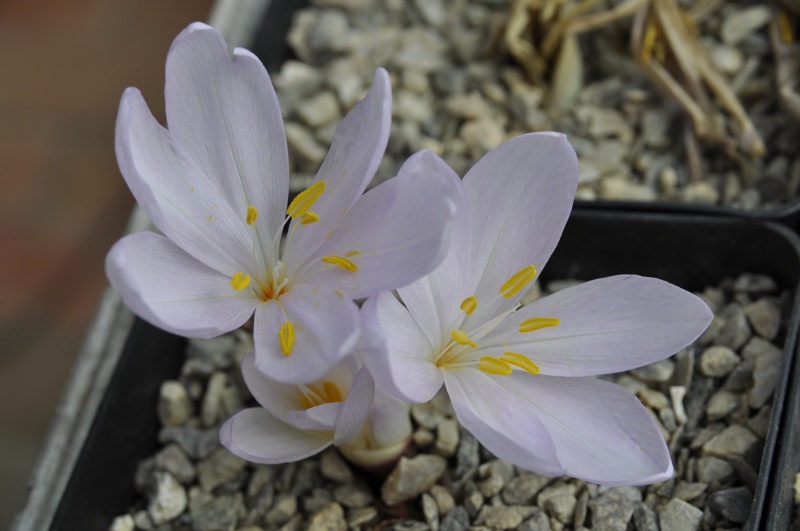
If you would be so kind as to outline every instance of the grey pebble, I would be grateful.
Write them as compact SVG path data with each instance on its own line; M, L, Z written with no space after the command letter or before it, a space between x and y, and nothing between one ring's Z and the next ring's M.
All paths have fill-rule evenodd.
M658 512L660 526L662 531L697 531L700 527L703 516L703 511L684 501L679 499L672 499L667 505Z
M154 484L150 493L150 500L148 506L148 513L154 525L159 526L177 517L186 509L188 501L187 495L184 488L173 475L167 472L157 471L155 474L155 479Z
M552 527L551 528L550 520L545 513L537 508L534 508L535 510L531 517L524 521L518 528L519 531L551 531Z
M716 342L720 345L728 347L736 351L748 342L752 334L749 323L743 308L740 304L732 303L725 307L718 315L724 322L724 323Z
M475 525L485 525L493 529L513 529L518 527L523 521L523 513L518 506L487 506L482 508L475 521Z
M599 530L618 531L625 531L633 515L634 511L641 501L641 493L638 489L630 487L626 488L613 488L593 499L589 503L592 516L592 527Z
M697 459L695 467L695 473L698 480L704 483L711 484L715 483L720 484L726 483L734 477L735 471L732 465L727 461L717 457L710 456L708 457L701 457Z
M347 514L347 521L350 526L358 526L372 522L377 519L379 514L377 509L372 506L369 507L350 509Z
M336 449L332 448L327 448L320 456L320 471L323 477L339 483L348 483L353 481L353 474L349 467Z
M197 473L200 486L207 492L210 492L219 486L232 480L243 470L247 463L242 459L232 454L226 448L218 448L207 458L200 462L197 466Z
M342 506L337 503L331 503L323 509L314 513L309 520L305 531L345 531L349 528L346 520Z
M721 389L712 395L709 400L706 407L706 415L708 420L712 422L724 418L738 407L740 400L740 395L724 389Z
M717 491L709 496L708 503L711 509L719 514L726 519L739 524L746 522L749 517L753 498L752 491L745 486Z
M463 431L460 438L460 441L456 455L456 462L455 479L460 480L465 479L471 476L477 469L480 462L480 456L479 451L480 445L473 435L467 431Z
M341 485L336 488L333 493L334 499L345 507L354 508L364 507L372 503L374 499L372 493L368 487L359 482Z
M537 506L549 515L554 517L564 524L571 523L577 500L577 487L571 483L561 483L546 488L541 491L537 497Z
M156 468L170 473L181 483L185 485L192 483L196 476L196 471L193 464L184 450L177 444L171 443L158 452L154 458L154 463Z
M759 438L749 429L737 424L732 424L716 435L703 445L702 449L703 455L724 458L728 458L734 456L744 456L755 444L759 442Z
M633 520L637 531L660 531L657 516L653 509L644 503L640 503L635 507L633 514Z
M742 359L730 348L723 346L712 346L703 351L700 356L698 362L698 367L702 375L710 377L719 378L727 376Z
M747 393L748 403L751 408L760 408L771 398L782 373L784 369L783 365L783 352L776 348L766 348L755 360L752 378L753 384Z
M427 493L423 493L421 497L421 503L423 515L426 523L432 531L438 531L439 527L439 511L437 502L434 497Z
M242 497L240 493L225 495L213 496L197 488L191 488L189 496L189 507L192 523L191 528L197 531L231 531L236 527L238 513L242 507Z
M278 526L283 524L289 520L298 511L298 502L296 496L289 494L282 494L276 498L274 504L265 517L265 523L270 526Z
M505 503L509 505L522 505L532 503L536 496L553 479L533 473L524 473L512 479L511 479L502 491L502 498Z
M157 412L160 423L164 426L182 426L192 415L193 407L187 391L185 387L180 381L169 380L162 383L159 392L159 397L157 405Z
M409 500L428 490L431 486L437 482L447 468L447 463L445 459L439 456L422 454L413 458L402 457L398 463L386 479L381 488L382 498L387 505L394 505L403 501Z
M440 527L440 531L464 531L469 527L470 523L469 515L464 507L458 506L451 511L441 520Z
M744 310L753 329L758 335L769 340L774 339L777 335L780 328L781 312L777 303L770 299L766 298L762 298L754 302L745 306Z
M675 363L670 359L666 359L629 371L638 378L646 382L659 383L664 383L669 381L673 374L675 369Z
M460 428L458 422L454 419L442 419L436 428L437 435L436 437L435 450L437 454L445 457L449 457L455 454L459 443L459 432Z

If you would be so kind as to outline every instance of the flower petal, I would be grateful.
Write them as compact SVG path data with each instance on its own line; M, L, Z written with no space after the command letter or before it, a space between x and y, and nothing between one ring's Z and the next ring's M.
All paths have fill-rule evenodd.
M408 439L412 432L412 428L409 413L409 408L408 404L377 388L374 398L372 407L370 411L369 420L373 439L377 447L392 447Z
M244 409L226 421L220 429L220 443L234 454L250 462L266 464L276 464L300 460L312 456L333 443L332 432L315 432L299 430L281 421L262 408Z
M435 366L432 361L434 350L419 327L406 308L389 293L383 293L364 302L362 311L375 312L379 324L387 338L389 356L385 358L377 357L365 361L379 387L407 401L414 402L426 402L433 398L442 386L443 380L443 370Z
M339 411L335 423L334 443L338 445L347 441L359 433L365 422L369 413L375 393L375 382L366 368L362 368L356 376L346 398Z
M252 239L243 220L238 218L226 199L200 169L191 161L178 152L171 136L153 117L138 89L129 88L123 94L116 123L115 146L119 167L137 202L161 231L184 250L207 265L229 276L239 271L247 271L252 265Z
M444 177L448 195L455 205L456 215L452 230L451 244L444 260L433 272L409 285L397 290L403 302L432 345L438 345L449 338L450 331L460 314L463 315L460 305L468 296L472 295L471 242L470 214L460 177L438 157L430 161L423 151L412 155L400 170L399 175L416 171L418 167L427 163L431 171L436 171Z
M562 376L587 376L619 372L635 368L660 360L677 352L691 343L705 330L713 318L712 312L700 298L678 287L659 279L628 275L621 275L591 281L558 292L524 307L513 313L484 341L499 346L487 349L484 355L493 355L509 350L526 355L538 365L542 374ZM559 318L560 324L525 333L519 333L519 322L539 316Z
M351 298L363 298L378 292L405 286L433 270L444 258L450 243L449 235L455 215L455 205L448 195L447 182L437 163L447 167L432 151L423 153L424 163L417 164L415 171L404 173L379 185L362 196L332 234L308 260L318 262L309 266L310 273L304 274L304 280L321 286L326 285L338 288ZM320 257L329 255L347 257L358 269L353 271L321 262Z
M299 225L297 219L293 220L283 256L289 270L294 270L319 248L359 198L374 175L383 156L387 145L391 120L391 83L387 72L380 67L375 73L374 83L364 100L358 103L337 126L330 149L312 184L323 180L326 184L326 189L311 209L320 217L319 221L306 225Z
M111 283L129 307L138 315L152 324L176 334L192 337L210 338L235 329L249 320L258 302L248 290L235 291L230 284L230 278L217 272L193 258L164 236L149 232L140 232L123 237L112 248L106 258L106 273Z
M272 240L284 220L289 178L287 142L278 101L267 71L256 56L238 47L231 57L224 39L218 31L206 24L192 23L175 39L168 54L166 66L166 107L169 129L184 153L215 183L242 222L248 218L248 207L253 206L258 210L255 226L264 250L272 249Z
M344 298L330 291L315 288L309 285L304 284L294 286L278 300L270 300L256 308L254 331L256 362L257 368L276 380L286 383L307 383L321 378L340 360L355 348L358 335L358 307L348 298ZM284 356L278 333L286 322L290 322L294 331L290 352Z
M241 362L241 372L247 388L259 404L277 418L288 423L287 415L289 411L305 409L300 398L301 394L296 385L290 384L284 384L270 378L256 367L254 353L248 353Z
M525 469L547 476L562 475L566 470L560 463L554 442L540 419L536 408L500 384L500 380L473 369L445 371L445 384L459 422L469 431L490 451L495 455Z
M331 403L325 403L306 409L289 411L286 416L287 423L300 430L334 430L336 425L336 420L342 408L342 403L336 402Z
M501 403L519 423L528 415L536 416L546 428L553 440L559 460L567 474L587 481L611 486L648 484L665 480L672 476L673 468L667 446L652 417L633 394L620 386L594 378L570 378L535 375L515 371L512 375L492 377L496 384L505 388L510 401Z
M472 250L475 292L478 302L477 308L468 318L464 327L468 329L485 322L513 306L525 293L524 289L506 300L500 295L499 288L514 274L531 264L541 272L560 238L570 212L577 184L578 168L576 154L564 135L553 133L532 133L519 136L490 151L473 166L462 180L472 218L473 244Z

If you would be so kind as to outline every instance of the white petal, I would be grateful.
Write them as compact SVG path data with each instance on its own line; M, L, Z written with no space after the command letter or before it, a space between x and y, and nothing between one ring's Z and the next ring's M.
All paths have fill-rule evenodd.
M531 133L514 138L489 152L472 167L464 178L463 183L472 219L474 285L479 307L469 316L464 328L473 328L512 307L525 293L525 289L508 299L500 296L499 287L513 275L526 266L533 265L539 272L543 269L560 238L570 212L577 184L578 168L575 152L564 135L552 133Z
M276 464L300 460L318 453L333 442L332 432L314 432L298 430L281 421L262 408L250 408L242 411L231 418L220 428L220 443L234 454L251 462L266 464Z
M359 433L368 416L375 392L375 382L366 368L362 368L356 376L336 419L334 441L338 445L347 441Z
M281 114L276 95L270 79L259 59L244 49L235 49L232 58L222 35L218 31L202 23L194 23L184 30L174 41L167 58L166 75L166 112L170 131L186 154L203 170L222 193L242 221L246 221L249 205L259 210L256 225L260 240L265 248L271 248L273 237L283 221L287 198L289 176L287 143Z
M231 286L229 277L221 274L198 261L165 237L151 232L140 232L124 237L113 246L106 258L106 273L111 283L129 307L138 315L152 324L176 334L192 337L212 337L234 330L246 322L252 314L258 302L248 289L234 290Z

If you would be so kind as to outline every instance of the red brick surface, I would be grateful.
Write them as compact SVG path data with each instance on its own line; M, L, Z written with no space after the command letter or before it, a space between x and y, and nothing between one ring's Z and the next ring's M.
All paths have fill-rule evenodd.
M5 529L24 502L28 477L73 361L106 282L102 262L107 249L121 235L133 202L116 167L113 151L113 129L119 96L127 85L140 87L157 117L163 120L163 62L171 40L188 22L207 19L212 0L70 0L6 0L0 3L0 254L0 452L0 529Z

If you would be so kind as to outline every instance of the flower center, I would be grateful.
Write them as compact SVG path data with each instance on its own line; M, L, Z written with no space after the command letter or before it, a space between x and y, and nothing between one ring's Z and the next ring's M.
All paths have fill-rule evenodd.
M320 383L300 385L296 386L300 394L299 399L304 408L309 409L327 403L344 402L344 396L339 387L334 382L326 380Z
M473 295L466 298L458 307L465 313L458 316L451 331L451 340L445 343L434 358L434 362L437 367L453 370L464 368L474 368L490 374L503 375L510 375L516 367L533 374L539 374L539 367L526 355L508 350L499 356L481 355L481 350L500 346L505 347L506 343L500 345L479 343L502 322L516 311L521 305L517 304L512 308L467 331L458 328L459 323L463 323L466 315L470 315L478 308L479 300ZM498 294L492 302L501 296L507 299L516 295L534 279L537 273L536 269L532 264L514 274L499 287ZM518 332L522 334L557 325L561 322L555 317L533 317L520 322Z

